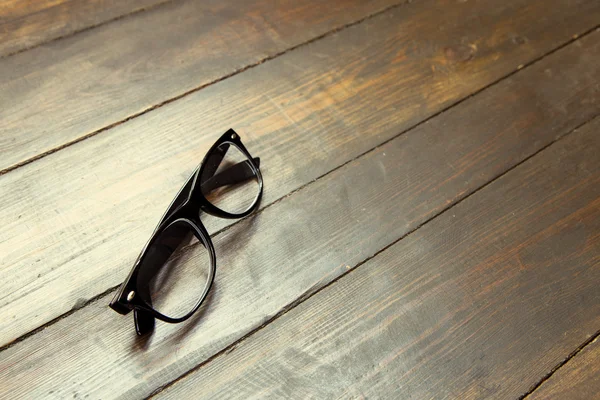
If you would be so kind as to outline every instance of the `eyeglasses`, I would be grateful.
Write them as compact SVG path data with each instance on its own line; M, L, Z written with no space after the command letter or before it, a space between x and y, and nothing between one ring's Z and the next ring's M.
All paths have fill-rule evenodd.
M133 310L136 331L139 336L153 331L156 318L165 322L174 323L185 321L197 311L206 297L214 279L216 260L215 251L208 232L200 220L200 213L204 212L217 217L234 219L245 217L255 210L261 198L263 187L263 180L259 169L260 159L251 157L235 131L230 129L213 145L166 211L143 250L138 257L129 275L110 303L110 307L117 312L124 315Z

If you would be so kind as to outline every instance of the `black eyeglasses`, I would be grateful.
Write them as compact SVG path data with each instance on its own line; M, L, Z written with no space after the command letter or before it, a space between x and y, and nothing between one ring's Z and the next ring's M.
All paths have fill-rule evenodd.
M263 180L259 169L260 159L251 157L235 131L230 129L214 144L168 208L148 242L138 257L131 272L111 302L110 307L117 312L124 315L133 310L136 331L139 336L154 330L155 318L171 323L183 322L196 312L206 297L214 279L216 260L214 248L208 232L200 220L200 212L223 218L242 218L254 211L259 203L263 188Z

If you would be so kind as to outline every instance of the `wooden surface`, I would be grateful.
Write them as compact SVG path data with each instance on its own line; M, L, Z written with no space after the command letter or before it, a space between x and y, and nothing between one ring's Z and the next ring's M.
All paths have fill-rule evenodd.
M600 3L592 0L561 0L548 7L546 1L471 2L467 4L448 0L426 0L402 5L402 0L352 1L323 1L280 2L273 0L224 2L215 0L211 2L175 2L5 59L0 65L0 90L4 95L0 104L0 171L9 169L145 112L206 85L249 67L336 28L340 28L394 4L400 4L394 11L364 24L356 32L362 30L362 36L344 42L342 53L322 44L312 56L312 64L299 67L314 73L318 65L361 60L374 54L369 46L372 38L387 41L388 52L379 54L378 62L419 65L418 75L398 71L396 84L433 75L446 86L449 72L466 63L468 72L450 85L464 86L472 83L467 81L487 78L490 70L501 71L495 79L545 53L569 39L594 27L600 19ZM416 101L427 104L433 98L455 93L438 86L443 95L436 91L413 92ZM216 104L242 108L250 100L222 96ZM253 82L255 87L268 88L272 75ZM288 64L274 76L296 74ZM214 109L214 105L201 111L196 108L185 117Z
M161 7L107 24L6 59L0 65L0 91L4 94L0 109L0 119L3 123L0 139L0 170L13 167L30 159L145 112L203 86L263 61L290 48L374 13L401 0L351 1L322 1L310 0L281 2L277 0L231 1L212 0L208 1L173 1ZM195 108L194 113L203 112Z
M528 400L554 399L562 399L581 400L596 399L600 398L600 340L596 339L588 345L579 353L563 368L561 368L539 387Z
M37 35L42 41L0 58L0 221L0 294L0 398L282 397L407 398L513 398L549 395L563 374L578 374L579 383L591 380L579 371L589 342L599 334L600 144L600 2L583 0L543 1L412 1L190 2L172 0L164 4L103 2L102 12L80 14L82 7L99 8L102 2L12 2L0 25L21 19L32 25L0 41L24 43ZM260 158L266 188L260 212L240 222L205 218L217 250L217 275L205 307L188 322L176 325L159 323L151 338L136 338L131 318L117 315L106 306L172 197L218 135L233 126L251 152ZM62 25L70 27L56 38L51 35ZM52 21L53 11L65 18Z
M0 57L16 53L70 34L114 20L120 17L138 12L166 2L165 0L130 0L126 1L112 0L4 0L0 6Z
M394 392L396 398L517 398L598 328L600 321L600 302L598 256L600 249L600 140L598 120L552 146L445 212L425 226L370 260L237 346L161 393L158 398L194 398L194 393L202 393L208 398L385 398Z
M549 19L540 20L541 26L516 16L537 3L516 0L504 3L493 13L482 3L479 8L457 8L454 2L416 2L387 12L190 95L0 177L0 191L6 193L0 219L8 222L0 233L0 253L5 254L5 270L16 278L0 283L0 291L7 294L0 308L0 344L5 344L119 284L162 213L176 192L219 133L232 126L244 133L245 143L265 160L263 170L267 183L263 204L267 205L497 80L545 53L550 46L559 46L572 37L558 29L548 33ZM477 47L477 53L459 63L453 58L455 44L463 39ZM595 114L597 105L592 99L581 108L574 106L568 110L585 118ZM527 32L527 44L515 43L512 33L503 35L496 27L504 23L511 32ZM209 220L208 227L213 232L230 222ZM595 94L593 79L579 89ZM554 9L550 15L562 20L560 9ZM436 4L441 14L431 14L432 4ZM556 101L579 101L576 96ZM597 72L591 68L581 80ZM434 24L440 25L440 30L429 29ZM484 24L479 16L486 10ZM456 16L439 20L439 15ZM46 299L44 303L34 301L39 297Z

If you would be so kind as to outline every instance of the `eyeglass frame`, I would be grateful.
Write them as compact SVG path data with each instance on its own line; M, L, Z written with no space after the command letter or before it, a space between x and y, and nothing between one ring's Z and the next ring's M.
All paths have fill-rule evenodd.
M190 318L200 307L206 298L214 280L216 268L216 255L211 238L200 218L202 212L217 217L227 219L239 219L247 216L257 209L262 197L263 189L263 180L260 168L260 158L253 158L243 144L240 137L233 129L229 129L209 149L201 162L182 187L161 218L151 236L138 256L131 271L109 304L110 308L124 316L134 310L134 317L136 333L141 336L154 329L154 318L169 323L180 323ZM151 306L139 295L138 276L143 265L142 261L147 254L150 247L163 231L176 224L184 223L193 228L192 232L209 253L210 262L207 282L198 301L192 309L184 316L175 318L163 314ZM219 208L206 199L201 187L213 179L213 184L219 186L214 178L222 174L228 175L230 179L240 179L239 175L243 173L242 169L250 167L259 185L258 193L252 205L240 213L230 213ZM215 175L216 170L205 182L201 182L201 178L210 158L222 144L234 145L247 159Z

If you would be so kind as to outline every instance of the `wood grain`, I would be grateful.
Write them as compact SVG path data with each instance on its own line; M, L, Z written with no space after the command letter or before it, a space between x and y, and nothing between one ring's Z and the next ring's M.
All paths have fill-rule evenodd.
M160 324L149 341L138 341L130 319L119 316L107 308L109 297L105 296L2 352L0 359L0 394L28 397L88 395L92 398L134 398L143 397L202 362L298 302L484 184L599 112L598 72L593 63L600 53L600 31L562 50L493 87L480 93L428 122L338 169L213 238L218 256L217 274L210 298L202 312L190 321L179 325ZM276 161L280 153L260 152L261 166L265 167L265 189L271 193L278 188L285 171ZM114 251L103 253L106 258L121 257L132 247L137 250L136 240L119 233L124 239L111 244ZM86 285L93 281L93 263L78 263L79 269L73 269L73 290L86 287L74 283L85 275ZM124 262L120 271L111 270L122 279L129 269ZM103 273L112 268L109 261L102 263ZM127 218L117 215L112 207L113 218ZM287 159L296 167L301 163ZM120 228L126 231L136 224Z
M444 1L421 1L395 10L268 62L38 161L0 176L0 193L4 194L0 217L4 224L0 234L0 272L11 279L0 280L0 344L5 344L68 311L121 282L171 199L217 136L230 127L239 131L252 154L261 157L265 181L264 204L269 204L467 96L570 37L566 32L576 28L560 24L574 10L565 2L548 8L543 1L512 0L492 9L484 2L468 5ZM561 96L551 99L539 93L541 104L547 104L537 117L547 129L538 139L542 142L587 119L597 113L597 71L584 66L595 62L597 47L587 44L589 55L576 50L567 65L583 69L584 75L564 78L561 65L544 80L567 79L563 89L552 86ZM444 54L463 40L477 46L477 52L462 62L449 61ZM508 159L517 159L531 150L518 139L509 145L519 150ZM211 232L224 227L224 221L208 220L207 225ZM484 109L477 120L489 125L489 109ZM527 38L525 45L513 40L516 32ZM521 14L537 15L533 23ZM521 122L534 131L531 121ZM584 22L577 22L578 29L585 29Z
M66 36L90 27L96 26L124 15L133 13L164 2L166 0L130 0L126 1L112 0L4 0L0 6L0 57L27 49L60 37Z
M529 400L556 399L585 400L600 399L600 340L595 339L558 370L545 382L530 395L525 399Z
M595 331L600 323L600 230L600 124L599 120L549 148L434 220L263 329L228 352L160 394L158 398L346 398L388 398L392 392L395 398L517 398Z
M14 165L152 108L156 105L226 76L281 52L404 0L347 0L321 1L237 0L231 1L199 1L173 2L152 10L4 59L0 60L0 121L0 170Z

